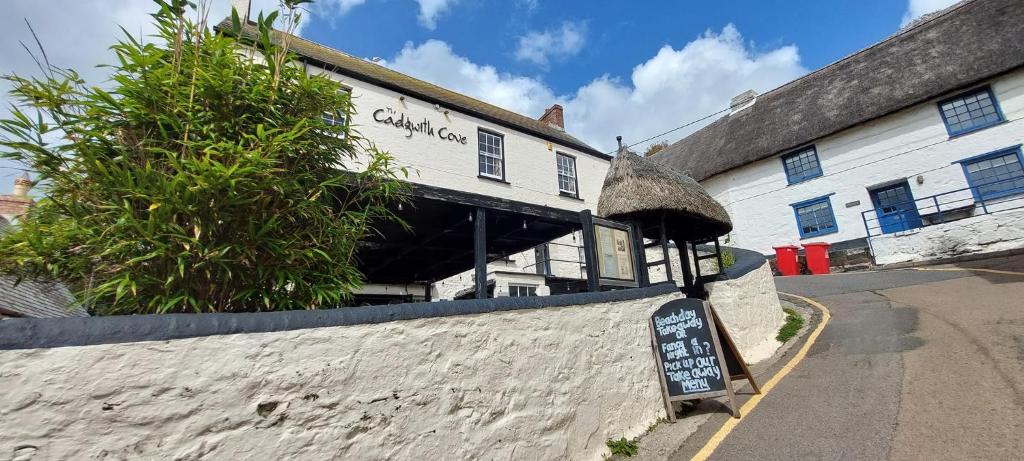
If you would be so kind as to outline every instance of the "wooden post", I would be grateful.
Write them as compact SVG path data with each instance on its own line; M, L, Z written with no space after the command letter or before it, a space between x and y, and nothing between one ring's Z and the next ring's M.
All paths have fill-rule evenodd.
M475 281L476 299L483 299L487 297L487 264L486 257L487 253L486 246L486 210L480 206L475 209L474 224L475 224L474 243Z
M642 234L642 229L639 223L634 222L630 223L632 232L632 243L634 250L635 271L639 288L650 286L650 282L646 257L646 250Z
M580 212L580 220L582 228L582 236L584 248L584 254L587 272L588 291L596 292L600 290L596 243L596 236L594 233L594 225L591 210L587 209Z
M684 279L684 287L688 296L694 288L694 281L690 266L688 253L686 248L687 242L677 242L677 252L681 260L681 268L683 273L682 275Z
M666 275L667 281L674 281L671 264L670 253L669 251L667 234L665 224L665 215L663 211L661 216L660 227L660 236L663 259L665 262Z

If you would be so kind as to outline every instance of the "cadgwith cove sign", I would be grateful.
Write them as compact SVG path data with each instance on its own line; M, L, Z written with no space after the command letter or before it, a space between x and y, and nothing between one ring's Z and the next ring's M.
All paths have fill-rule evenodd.
M378 109L373 112L373 118L375 122L391 126L405 131L405 138L410 139L416 134L423 134L445 140L465 145L469 142L467 136L454 132L448 127L442 127L436 130L431 121L425 118L419 121L414 121L403 112L399 112L392 108L387 107Z

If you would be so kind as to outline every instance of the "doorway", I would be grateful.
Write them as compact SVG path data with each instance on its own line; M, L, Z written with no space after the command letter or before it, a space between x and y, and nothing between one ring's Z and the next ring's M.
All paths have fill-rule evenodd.
M904 231L921 227L922 221L908 183L904 180L900 182L869 190L881 231L884 234Z

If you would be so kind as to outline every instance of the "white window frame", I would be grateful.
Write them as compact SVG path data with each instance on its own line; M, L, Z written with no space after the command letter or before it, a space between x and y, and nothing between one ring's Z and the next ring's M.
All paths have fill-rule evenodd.
M509 297L521 297L538 296L537 291L538 285L524 284L514 284L510 283L508 286L509 293ZM521 294L525 292L527 294ZM532 294L530 293L532 290Z
M480 128L478 131L478 173L480 177L505 181L505 160L504 137L502 134ZM484 157L495 163L492 163L497 173L489 173L484 170ZM496 149L497 153L486 152L483 148L484 144ZM492 139L497 140L498 144L494 145L486 144L484 139Z
M560 152L556 152L556 165L558 186L560 194L566 195L577 198L579 197L578 176L577 177L576 157ZM563 188L563 178L565 178L565 182L571 185L571 189Z

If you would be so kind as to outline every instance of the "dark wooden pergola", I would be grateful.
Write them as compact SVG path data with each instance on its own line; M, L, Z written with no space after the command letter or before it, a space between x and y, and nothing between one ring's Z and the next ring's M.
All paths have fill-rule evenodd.
M429 286L434 282L475 268L476 298L487 297L487 262L527 250L581 229L581 214L577 212L415 183L412 187L411 201L395 212L411 227L411 232L394 222L378 227L379 234L363 244L358 252L359 266L368 283L395 284L426 283L429 300Z

